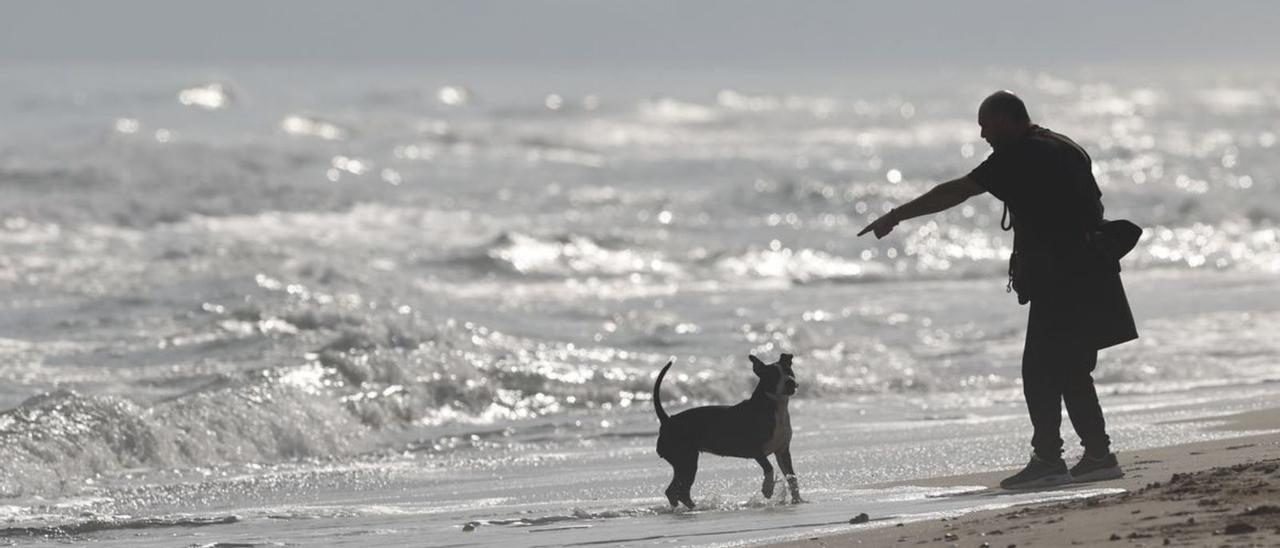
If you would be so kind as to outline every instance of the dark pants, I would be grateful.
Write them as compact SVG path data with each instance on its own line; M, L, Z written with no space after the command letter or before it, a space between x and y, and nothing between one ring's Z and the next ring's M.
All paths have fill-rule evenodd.
M1036 454L1045 459L1055 460L1061 457L1063 442L1060 436L1061 408L1064 401L1071 422L1085 449L1090 455L1104 455L1110 452L1110 440L1105 431L1105 423L1091 374L1097 364L1097 350L1073 329L1069 302L1056 303L1047 299L1032 301L1022 362L1022 372L1024 393L1034 431L1032 445Z

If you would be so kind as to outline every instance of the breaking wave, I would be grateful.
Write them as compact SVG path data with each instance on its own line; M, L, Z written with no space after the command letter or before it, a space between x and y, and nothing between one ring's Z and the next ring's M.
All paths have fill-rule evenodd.
M962 91L912 98L891 93L848 96L728 89L686 96L656 89L615 96L597 89L525 93L468 83L354 82L374 90L350 94L328 73L316 76L315 101L299 101L293 81L121 80L108 87L84 74L84 93L52 92L39 77L13 79L0 108L14 127L0 146L0 269L8 314L0 355L0 498L79 492L96 473L314 459L401 449L439 454L486 446L509 428L545 420L647 410L655 372L673 356L679 361L663 391L673 406L739 400L752 386L740 363L745 351L792 351L803 366L805 398L872 393L928 397L992 392L1016 399L1021 320L944 296L935 310L907 310L920 293L909 282L990 277L993 291L1002 289L1011 237L999 230L999 202L983 196L939 216L905 223L882 241L855 235L873 216L978 163L984 152ZM1150 83L1074 84L1036 96L1061 128L1090 150L1111 217L1134 219L1147 231L1124 265L1127 273L1280 273L1274 84L1225 81L1211 90L1173 82L1154 99ZM1126 367L1100 371L1099 380L1113 390L1272 379L1280 315L1264 308L1243 314L1197 312L1196 321L1145 321L1142 341L1108 352ZM1199 291L1198 281L1169 286Z
M95 519L58 525L15 527L0 528L0 537L35 537L51 539L71 539L96 532L160 528L191 527L203 527L229 524L238 522L240 518L234 515L224 516L165 516L134 518L113 518ZM224 544L219 543L210 546L252 546L243 544Z

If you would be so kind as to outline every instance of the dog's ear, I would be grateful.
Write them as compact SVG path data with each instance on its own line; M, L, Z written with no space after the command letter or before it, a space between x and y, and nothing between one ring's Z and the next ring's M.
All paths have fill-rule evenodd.
M793 355L788 353L783 353L780 358L780 362L784 365L792 365Z
M749 354L749 358L753 366L753 372L758 376L762 376L765 369L767 365L754 355Z

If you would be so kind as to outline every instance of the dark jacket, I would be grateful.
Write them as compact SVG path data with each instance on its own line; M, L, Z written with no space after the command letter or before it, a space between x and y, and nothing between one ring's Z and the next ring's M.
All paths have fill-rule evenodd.
M1118 261L1100 252L1090 241L1089 235L1102 221L1103 208L1100 190L1092 174L1090 157L1082 148L1067 137L1034 125L1023 138L999 148L969 174L969 178L1004 202L1010 213L1015 234L1013 283L1018 289L1020 301L1031 301L1034 315L1043 319L1065 338L1100 349L1138 338L1136 327L1120 278Z

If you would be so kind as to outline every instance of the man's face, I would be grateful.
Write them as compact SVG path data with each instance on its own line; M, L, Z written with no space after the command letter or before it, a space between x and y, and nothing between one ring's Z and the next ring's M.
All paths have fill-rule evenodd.
M981 129L981 137L991 145L993 149L998 149L1020 136L1020 128L1018 124L1014 124L1008 117L993 115L986 113L980 113L978 121Z

